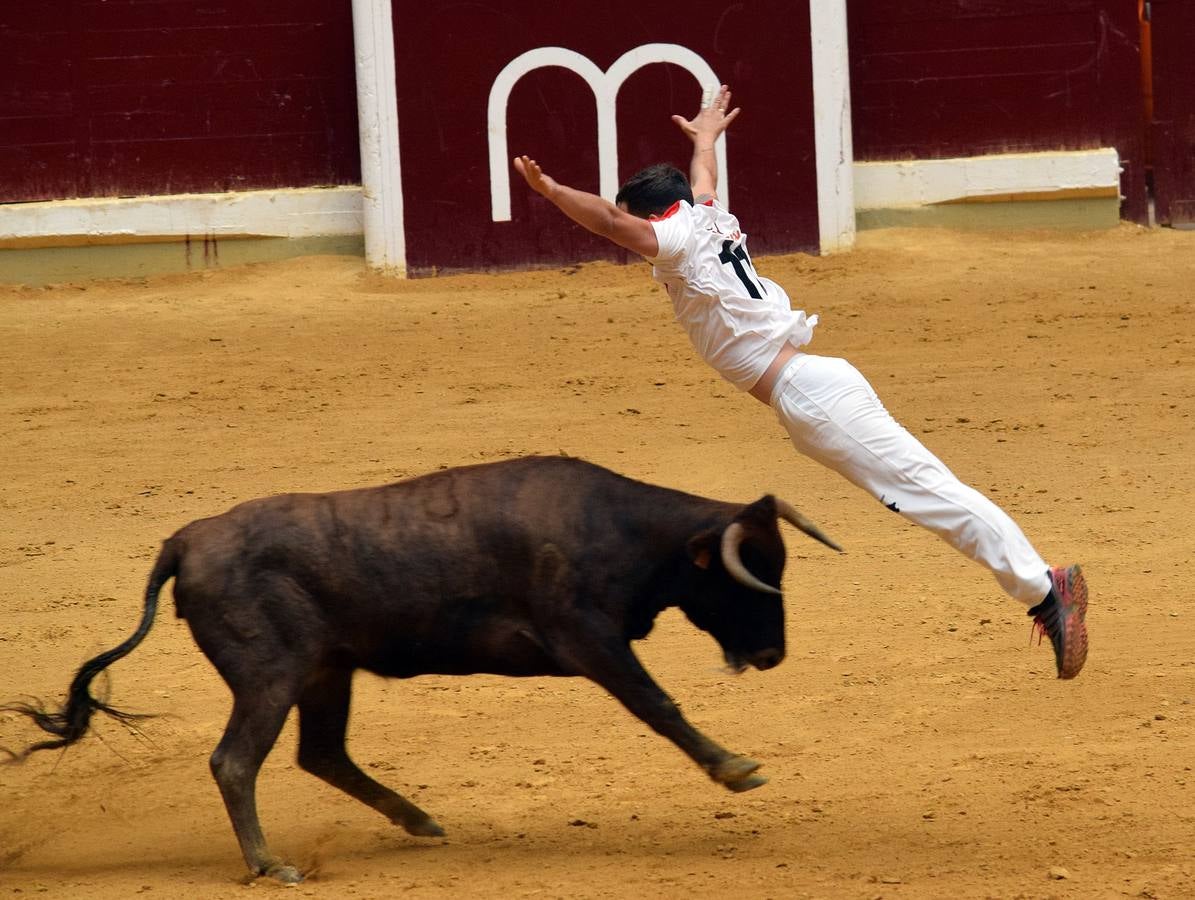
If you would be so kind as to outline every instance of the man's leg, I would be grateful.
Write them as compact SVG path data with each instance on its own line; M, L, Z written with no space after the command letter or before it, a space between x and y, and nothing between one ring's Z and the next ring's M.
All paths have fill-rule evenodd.
M1026 604L1037 625L1052 641L1059 678L1072 678L1080 672L1087 655L1086 609L1088 587L1078 566L1048 568L1013 520L988 498L959 481L945 465L887 413L871 386L853 366L841 359L801 355L782 374L771 401L797 450L839 473L895 511L931 531L965 555L987 567L1008 594Z
M968 557L988 567L1007 594L1029 606L1040 602L1052 588L1048 567L1013 520L988 498L965 484L888 413L865 378L846 360L808 355L799 358L782 377L773 398L775 408L797 450L837 472L890 508L934 533Z

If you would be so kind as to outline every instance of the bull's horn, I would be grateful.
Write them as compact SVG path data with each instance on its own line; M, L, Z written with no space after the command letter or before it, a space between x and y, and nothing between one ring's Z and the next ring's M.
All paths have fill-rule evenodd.
M778 595L782 593L779 589L765 583L753 575L745 566L740 557L739 549L744 539L744 530L742 524L738 522L732 522L726 529L723 535L721 543L721 556L724 567L735 580L746 587L762 592Z
M786 501L776 497L775 502L778 516L796 527L808 535L837 551L842 552L843 548L836 542L827 536L813 523Z

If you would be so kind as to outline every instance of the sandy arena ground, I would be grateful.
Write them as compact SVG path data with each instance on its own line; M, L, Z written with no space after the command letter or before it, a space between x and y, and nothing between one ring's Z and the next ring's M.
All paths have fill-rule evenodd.
M723 383L697 360L643 266L590 265L542 272L393 283L365 275L359 258L317 257L182 276L0 291L0 699L60 698L78 664L131 634L158 542L183 524L257 495L378 484L444 467L535 453L577 455L647 481L734 501L773 492L798 505L849 548L840 557L786 528L789 658L775 670L726 676L715 643L670 611L638 652L698 727L731 749L763 761L770 784L741 796L725 791L588 681L484 678L358 679L349 747L361 765L426 808L449 832L445 839L414 839L297 768L292 720L263 770L257 796L272 847L310 873L295 895L323 898L918 898L1195 897L1195 516L1195 234L1123 228L1102 234L965 235L928 231L869 232L847 256L764 258L759 266L821 320L812 351L848 357L869 376L891 411L970 483L1009 509L1048 560L1084 563L1092 589L1090 662L1077 682L1056 681L1049 646L1030 646L1030 622L984 571L793 451L769 410ZM0 768L0 896L237 898L282 887L243 880L244 867L207 764L229 712L229 693L172 612L169 587L155 627L139 650L110 670L113 704L158 715L137 734L107 718L77 747ZM0 746L19 748L38 737L25 719L0 714Z

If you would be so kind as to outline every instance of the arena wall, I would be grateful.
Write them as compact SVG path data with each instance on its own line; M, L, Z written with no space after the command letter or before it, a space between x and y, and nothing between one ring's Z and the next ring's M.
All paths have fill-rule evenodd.
M198 193L359 184L351 0L292 0L284 5L258 0L215 5L176 0L69 0L58 3L0 3L0 200L7 202Z
M657 0L607 0L579 19L573 7L516 0L483 7L401 0L297 0L284 11L264 0L208 8L177 0L71 0L67 3L0 6L0 241L4 246L169 237L364 235L370 264L412 273L510 267L619 256L509 179L508 156L529 151L565 182L609 194L612 185L648 161L687 162L688 145L667 117L695 105L703 78L728 81L749 105L724 146L725 187L759 251L826 250L850 244L856 217L885 206L934 208L969 200L1081 197L1139 221L1145 217L1147 153L1138 4L1125 0L848 0L692 4L684 16ZM1195 114L1182 99L1185 36L1195 36L1189 4L1159 0L1171 28L1161 48L1173 58L1161 82L1172 86L1151 131L1159 184L1183 216L1195 194L1195 155L1183 129Z
M566 221L557 210L513 180L510 157L527 152L563 183L612 198L619 183L647 163L670 162L687 171L692 146L670 120L671 113L696 111L704 86L724 81L752 103L727 138L720 158L725 167L720 187L747 228L757 252L819 249L809 8L805 2L758 0L727 10L724 4L696 3L677 16L675 5L661 0L608 0L580 17L572 5L515 0L488 7L445 5L437 16L427 16L425 2L394 0L394 33L408 266L414 273L456 268L491 269L559 261L625 257L605 241Z
M848 6L850 39L852 119L856 162L969 159L978 157L1065 151L1116 150L1122 170L1119 186L1125 217L1143 222L1146 206L1139 21L1137 3L1125 0L850 0ZM1018 194L1024 179L1018 176L994 193ZM1100 182L1074 188L1087 193L1108 185Z

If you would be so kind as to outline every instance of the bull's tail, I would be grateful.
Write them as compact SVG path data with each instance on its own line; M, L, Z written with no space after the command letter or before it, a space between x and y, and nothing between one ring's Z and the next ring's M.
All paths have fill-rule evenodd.
M14 703L0 706L0 711L16 712L27 716L43 730L56 737L31 745L20 753L4 750L14 761L20 761L37 751L69 746L79 740L88 730L93 713L99 711L125 722L146 717L121 711L91 696L89 687L94 678L111 664L127 655L141 643L153 624L158 604L158 596L165 583L178 572L179 549L175 540L169 539L164 544L150 575L146 589L143 615L135 632L121 644L84 663L77 672L69 688L65 704L58 712L47 711L41 703Z

